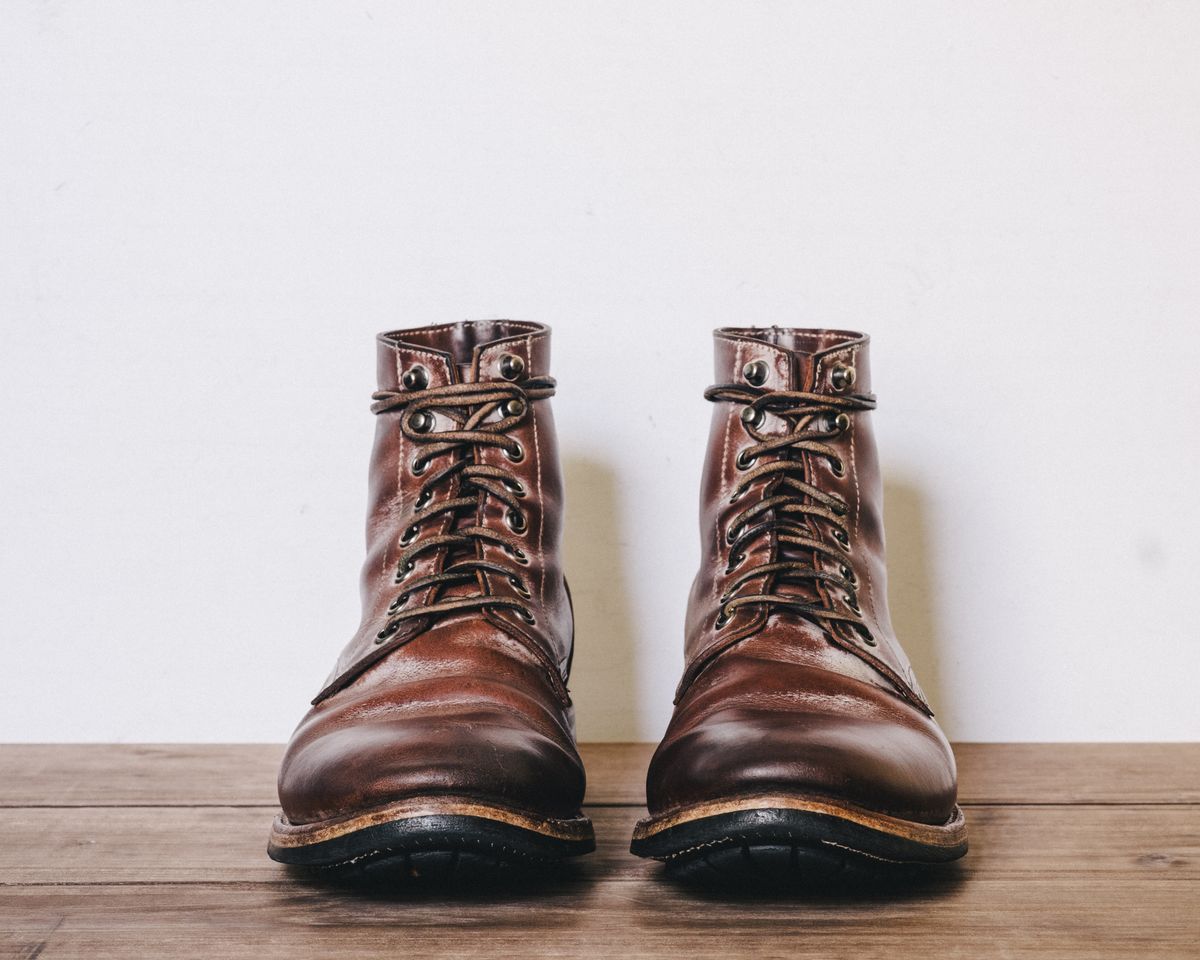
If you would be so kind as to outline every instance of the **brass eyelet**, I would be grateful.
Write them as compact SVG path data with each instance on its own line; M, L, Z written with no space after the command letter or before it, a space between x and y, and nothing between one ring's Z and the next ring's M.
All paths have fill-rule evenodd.
M829 462L830 470L835 477L840 478L844 477L846 474L846 467L844 461L840 458L834 457Z
M839 435L843 434L849 430L851 422L849 416L845 413L840 413L835 416L831 416L827 425L827 431L835 435Z
M765 384L769 375L769 369L766 363L761 360L754 360L746 363L743 367L742 373L745 380L753 386L759 387Z
M514 532L520 534L525 532L528 527L525 515L521 512L512 508L506 515L506 525Z
M501 376L505 379L511 381L517 380L525 371L525 361L520 356L510 353L506 353L501 356L499 363L499 371Z
M837 364L832 369L830 375L830 385L835 392L844 392L853 386L856 379L856 375L854 367L843 364Z
M748 456L745 449L738 453L735 463L737 469L744 471L752 468L757 461L757 456Z
M377 634L375 640L376 644L382 643L395 634L399 629L401 621L395 619L384 626Z
M507 417L519 417L523 416L527 409L527 405L523 399L519 398L512 398L502 405L502 413Z
M426 388L429 383L429 377L427 369L423 366L418 364L411 367L403 374L402 381L404 387L409 390L420 390Z
M423 434L430 432L434 424L434 419L433 415L425 411L417 411L410 416L409 421L409 427L414 433Z
M751 406L745 406L741 412L740 419L744 426L748 429L756 428L762 425L765 419L765 413L762 409Z
M505 446L504 453L508 460L514 463L522 462L525 458L525 451L523 446L519 440L514 440L515 450L511 450Z

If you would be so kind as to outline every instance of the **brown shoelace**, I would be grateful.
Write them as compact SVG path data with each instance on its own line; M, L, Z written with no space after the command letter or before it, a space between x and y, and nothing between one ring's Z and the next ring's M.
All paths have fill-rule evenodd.
M740 403L742 425L755 443L739 452L736 466L745 473L729 500L737 503L757 481L768 479L760 498L727 521L727 538L732 552L727 574L733 575L745 557L744 547L761 535L773 538L774 545L768 561L742 571L729 585L720 599L717 627L723 627L738 608L751 606L782 607L815 621L842 622L857 630L870 645L876 644L862 621L857 599L855 574L843 552L849 551L849 532L845 520L848 508L844 500L823 491L808 480L802 453L825 459L839 477L846 467L828 440L848 430L850 414L875 408L874 396L854 395L839 396L797 391L769 391L737 384L711 386L704 394L709 401ZM813 585L816 601L779 591L779 585L790 582ZM768 412L782 419L789 425L789 432L773 436L762 431ZM736 591L751 580L768 577L763 593L736 595ZM849 614L833 609L825 598L831 588L840 589ZM838 547L827 543L817 534L821 522L828 523ZM839 570L837 574L819 566L822 557ZM775 454L774 458L756 466L759 460ZM814 588L824 583L825 592Z
M440 570L413 580L388 608L389 620L374 641L381 644L398 631L404 620L488 607L508 607L530 624L536 622L527 601L532 595L516 569L483 559L481 546L487 542L499 545L518 564L528 564L528 558L514 538L481 525L455 526L471 514L476 514L488 496L507 506L506 523L517 534L526 528L526 519L519 500L527 494L520 480L506 469L477 462L475 451L486 446L500 447L511 462L518 463L526 456L521 443L507 434L528 415L531 402L554 395L555 381L549 377L535 377L518 383L498 382L459 383L413 391L380 391L373 394L372 412L379 414L403 409L400 425L404 437L425 448L412 464L413 474L424 475L433 459L448 452L460 453L448 465L422 480L409 524L399 542L404 548L397 562L396 584L404 582L415 567L415 557L444 548L448 552ZM484 592L484 571L508 578L520 598L496 596ZM480 593L440 598L443 587L474 581L479 584ZM436 517L450 517L450 530L445 533L421 536L422 524ZM431 587L435 588L424 603L403 610L413 596ZM434 430L441 417L453 423L452 429Z

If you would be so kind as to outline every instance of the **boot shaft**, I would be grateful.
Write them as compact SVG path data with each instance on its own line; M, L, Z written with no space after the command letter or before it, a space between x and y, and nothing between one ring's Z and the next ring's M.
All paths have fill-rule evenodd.
M894 634L888 612L881 479L870 411L873 406L868 336L847 331L771 327L715 330L715 386L708 394L715 402L701 486L701 564L689 601L685 648L687 664L680 695L714 656L743 639L800 619L819 623L827 639L860 657L892 681L902 695L928 710L909 663ZM786 568L743 580L746 572L791 561L812 568L818 576L790 581ZM729 602L737 597L792 595L823 614L815 617L796 608L767 602ZM779 540L781 535L826 546L825 551ZM787 484L789 478L814 488L810 496ZM770 472L782 460L797 461L791 469ZM804 503L799 513L781 495ZM792 521L787 528L771 525L772 518ZM748 461L749 451L761 450L754 462ZM761 479L746 481L761 470Z
M539 324L499 320L456 323L383 333L377 339L376 432L370 467L366 560L361 575L362 620L315 703L337 691L370 666L427 629L432 623L483 617L525 645L564 683L571 653L572 621L561 565L563 483L549 398L555 386L550 376L550 328ZM482 595L497 598L493 603L425 616L413 615L426 607L463 604ZM428 583L465 559L473 562L469 577ZM425 550L423 542L469 536L470 544L452 542ZM430 515L450 500L461 501L458 509Z

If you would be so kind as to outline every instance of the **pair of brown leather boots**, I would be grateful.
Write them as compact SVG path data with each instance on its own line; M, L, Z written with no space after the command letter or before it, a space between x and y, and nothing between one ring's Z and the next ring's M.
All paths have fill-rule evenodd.
M272 826L269 856L289 864L378 870L401 876L457 874L497 864L555 861L594 849L593 826L581 810L585 786L567 683L573 648L572 611L561 559L563 484L551 411L550 330L532 322L486 321L424 327L378 337L378 383L361 624L288 744L278 783L282 812ZM967 850L953 757L892 631L886 598L880 474L872 428L868 338L855 332L772 328L716 330L716 384L704 394L715 406L700 495L702 562L689 599L685 667L671 722L647 772L648 817L635 828L632 853L665 861L684 875L794 872L954 860Z

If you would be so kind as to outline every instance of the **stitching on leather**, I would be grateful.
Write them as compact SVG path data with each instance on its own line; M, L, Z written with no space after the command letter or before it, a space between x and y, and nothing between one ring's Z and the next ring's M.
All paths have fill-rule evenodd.
M546 566L544 556L544 543L545 509L539 509L538 540L538 547L537 552L539 563L539 600L544 606L546 578ZM537 488L537 503L542 504L542 477L539 434L536 413L530 408L530 418L532 423L535 451L535 464ZM529 366L533 367L533 336L527 338L526 344Z
M733 423L733 418L727 411L726 416L726 427L721 460L720 487L720 496L719 503L723 505L727 497L726 474L728 468L729 446ZM718 510L714 522L714 549L718 559L721 553L720 544L720 510ZM735 372L741 364L741 357L744 344L740 340L735 342L734 366Z

